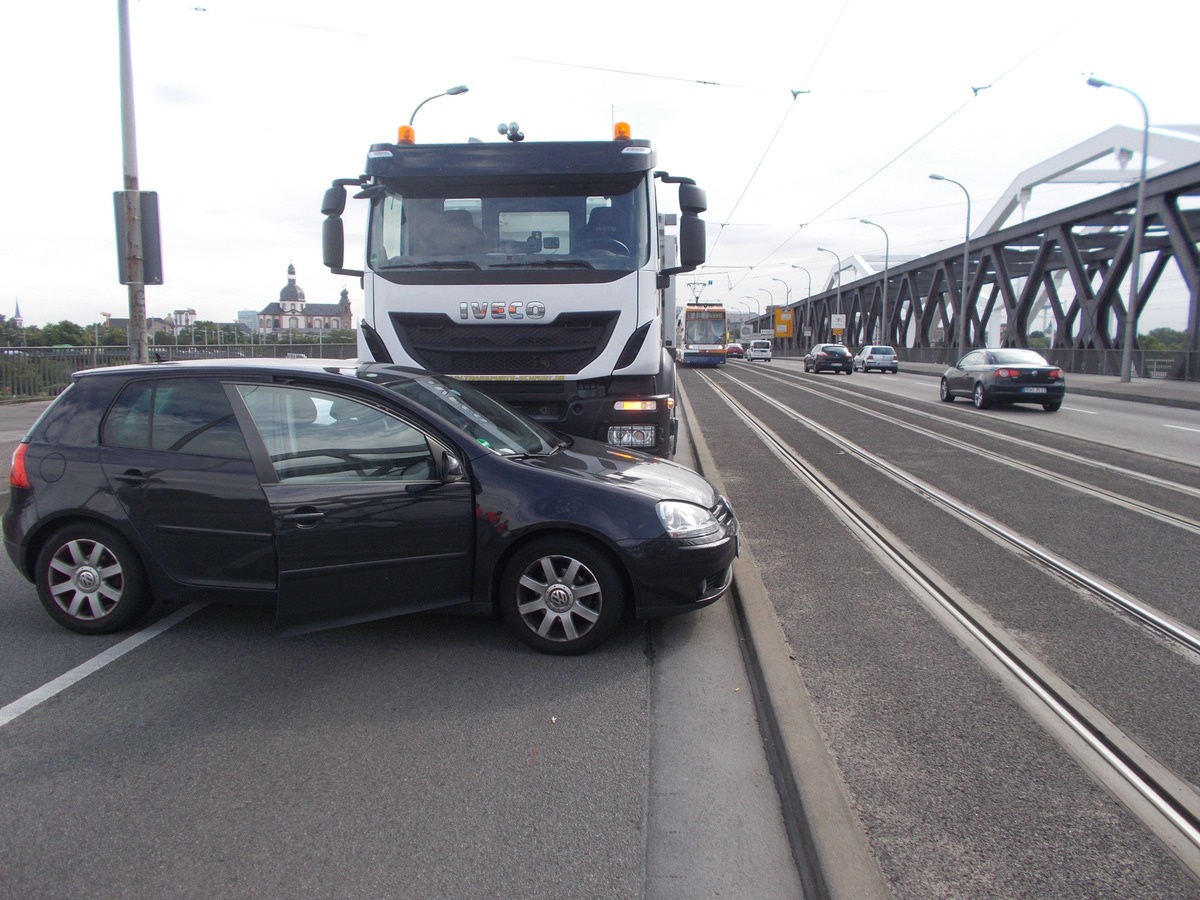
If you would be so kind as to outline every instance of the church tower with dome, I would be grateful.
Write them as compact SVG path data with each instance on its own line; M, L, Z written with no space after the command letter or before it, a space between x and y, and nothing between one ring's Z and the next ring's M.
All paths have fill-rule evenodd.
M278 300L263 308L258 314L258 332L263 335L312 334L339 329L353 329L354 324L348 289L343 287L338 304L307 302L304 291L296 282L296 269L290 261L287 268L288 282L280 291Z

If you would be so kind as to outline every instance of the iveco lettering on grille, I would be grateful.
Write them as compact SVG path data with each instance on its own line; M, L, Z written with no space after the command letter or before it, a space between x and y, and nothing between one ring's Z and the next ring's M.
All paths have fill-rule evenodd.
M460 305L460 319L466 320L470 318L481 319L491 318L496 319L540 319L545 317L546 311L543 303L535 301L527 303L519 301L506 303L499 301L488 303L462 301Z

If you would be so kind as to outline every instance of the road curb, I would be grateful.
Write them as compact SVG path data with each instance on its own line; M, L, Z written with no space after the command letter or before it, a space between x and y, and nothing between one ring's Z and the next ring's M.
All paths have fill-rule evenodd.
M891 896L864 832L852 808L839 772L813 714L811 702L749 548L742 544L741 555L734 563L734 578L730 599L739 623L747 669L754 691L767 755L775 776L788 832L807 896L851 900L882 900ZM680 385L685 422L701 473L725 493L717 468Z

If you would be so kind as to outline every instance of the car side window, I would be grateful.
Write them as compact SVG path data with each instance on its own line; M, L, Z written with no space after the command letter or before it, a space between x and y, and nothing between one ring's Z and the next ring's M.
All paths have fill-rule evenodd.
M109 446L168 451L227 458L249 459L249 452L221 383L214 379L174 378L132 382L124 388L106 417L102 429L102 442Z
M428 439L422 432L391 414L353 398L313 389L262 384L237 387L269 453L276 475L280 481L337 482L372 480L422 481L435 479L437 473Z

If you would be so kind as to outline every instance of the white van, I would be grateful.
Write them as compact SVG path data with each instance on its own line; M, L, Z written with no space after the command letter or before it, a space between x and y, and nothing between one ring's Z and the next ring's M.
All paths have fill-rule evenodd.
M758 360L771 361L772 357L772 344L770 340L764 339L754 339L749 342L746 351L746 359L749 361Z

